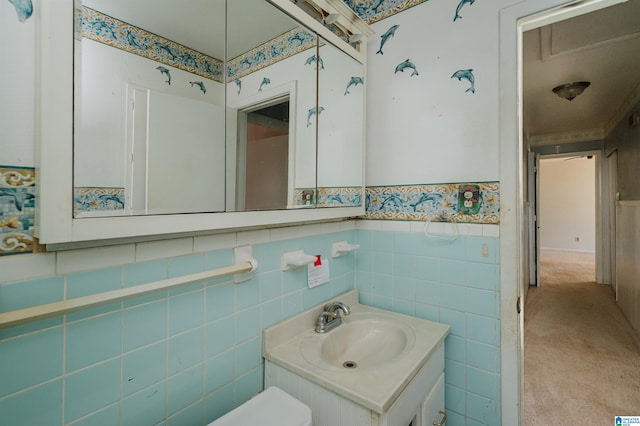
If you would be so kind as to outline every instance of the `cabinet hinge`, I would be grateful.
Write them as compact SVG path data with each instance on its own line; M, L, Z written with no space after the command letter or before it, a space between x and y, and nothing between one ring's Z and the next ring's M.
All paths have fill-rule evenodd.
M517 297L516 304L516 309L518 314L522 313L521 312L521 298L519 297Z

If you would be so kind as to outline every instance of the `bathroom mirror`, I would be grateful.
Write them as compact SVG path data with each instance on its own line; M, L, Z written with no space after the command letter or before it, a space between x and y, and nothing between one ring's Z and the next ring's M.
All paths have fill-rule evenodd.
M265 0L209 1L189 0L185 1L163 0L150 14L143 0L85 0L79 10L81 36L76 34L74 84L74 214L79 217L281 209L313 206L313 197L302 198L305 191L316 192L316 125L309 126L316 103L317 71L309 59L316 54L317 36ZM275 112L287 114L275 118ZM187 27L174 22L188 22Z
M50 249L87 246L96 241L162 237L225 230L338 219L364 214L363 204L345 204L335 208L314 208L317 203L318 154L328 157L318 143L323 109L317 109L319 58L318 36L364 64L366 50L348 44L289 0L159 0L151 4L140 0L50 0L34 3L34 15L38 17L37 56L37 153L38 223L33 233ZM340 25L367 36L372 32L341 0L323 1L323 7L341 11ZM261 128L265 137L254 139L245 128ZM271 162L277 162L278 179L267 180L274 171ZM250 144L268 142L256 152ZM345 179L345 185L333 181L322 185L351 186ZM254 186L269 181L267 187ZM293 62L296 69L285 68Z
M318 207L332 207L357 206L362 203L363 196L362 192L364 179L363 171L364 135L364 65L333 45L321 38L319 44L320 67L319 74L318 108L321 112L318 117L317 165Z
M128 215L225 211L225 132L223 67L225 47L225 0L199 1L162 0L154 2L152 12L147 1L140 0L84 0L76 13L76 35L74 45L74 211L76 217L103 215Z
M227 10L227 186L227 211L286 209L315 206L315 197L304 197L303 194L314 194L316 187L316 131L315 114L317 86L317 70L314 59L317 54L317 35L264 0L228 1Z

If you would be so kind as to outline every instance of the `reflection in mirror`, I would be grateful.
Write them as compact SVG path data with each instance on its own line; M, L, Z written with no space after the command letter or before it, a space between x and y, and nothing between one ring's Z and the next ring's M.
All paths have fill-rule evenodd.
M85 0L76 13L74 85L74 217L224 211L225 193L224 87L223 78L225 1L161 0L153 2L153 13L149 13L150 2L141 0Z
M84 0L77 10L74 49L74 218L84 217L259 210L361 205L362 166L363 68L360 63L325 41L320 48L316 35L266 0L156 0L151 14L148 2L141 0Z
M227 76L227 212L234 206L236 211L312 207L315 203L316 179L316 128L315 116L317 81L317 70L312 58L316 56L317 36L265 0L235 0L228 3Z
M318 62L320 67L319 75L318 108L321 113L318 117L318 161L317 180L318 194L317 203L318 207L349 207L362 205L364 122L364 66L341 50L320 38Z
M286 209L289 191L288 184L289 137L289 113L290 103L288 98L278 99L268 105L256 109L239 111L239 121L240 127L238 149L238 210L253 210Z

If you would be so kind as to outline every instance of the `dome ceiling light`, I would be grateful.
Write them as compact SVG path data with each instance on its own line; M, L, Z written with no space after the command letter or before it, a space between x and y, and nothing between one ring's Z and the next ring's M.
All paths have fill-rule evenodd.
M586 88L590 86L591 83L587 81L582 81L580 82L576 82L564 84L556 87L551 90L562 98L572 101L574 98L583 93Z

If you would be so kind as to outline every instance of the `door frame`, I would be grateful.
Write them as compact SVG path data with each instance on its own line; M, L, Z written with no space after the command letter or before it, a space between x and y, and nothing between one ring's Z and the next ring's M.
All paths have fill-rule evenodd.
M618 150L616 149L607 155L605 153L605 160L608 164L609 183L609 206L610 224L609 228L610 232L610 248L611 280L611 284L614 291L616 302L618 301L618 286L616 261L617 243L617 214L616 203L618 199L617 170L618 160Z
M528 153L527 178L528 196L528 206L529 238L528 236L529 248L528 254L529 262L529 285L540 287L540 224L540 164L541 154L530 150Z
M556 158L567 158L577 156L594 156L594 173L595 213L595 281L600 284L611 284L611 277L610 242L612 238L609 225L611 220L609 211L610 193L608 163L601 150L582 150L578 151L567 151L560 154L538 154L540 160ZM536 263L533 267L537 268L539 280L540 256L539 232L532 252L527 253L530 263ZM538 198L540 191L540 178L538 171L535 183L536 187L535 192ZM541 219L538 205L537 217L538 223ZM535 218L529 217L530 229ZM536 227L539 231L539 222ZM538 280L536 285L541 286Z
M501 329L501 403L502 424L521 425L522 413L522 398L524 393L522 376L523 368L523 349L524 311L519 299L528 287L528 276L526 272L527 228L524 224L525 213L523 147L522 102L522 32L527 30L613 5L624 0L595 0L584 2L561 0L538 0L520 2L499 10L499 166L501 201L500 224L500 307ZM561 7L572 3L574 7Z
M262 108L285 98L289 100L289 118L290 122L289 131L288 185L287 208L293 208L295 204L295 177L296 140L297 130L296 126L297 102L297 81L284 83L280 85L234 101L229 101L229 106L227 110L227 127L234 130L227 133L227 152L228 160L226 166L228 172L226 189L227 193L227 206L233 206L234 210L242 210L244 205L244 172L239 165L245 163L246 153L246 114L251 111Z

